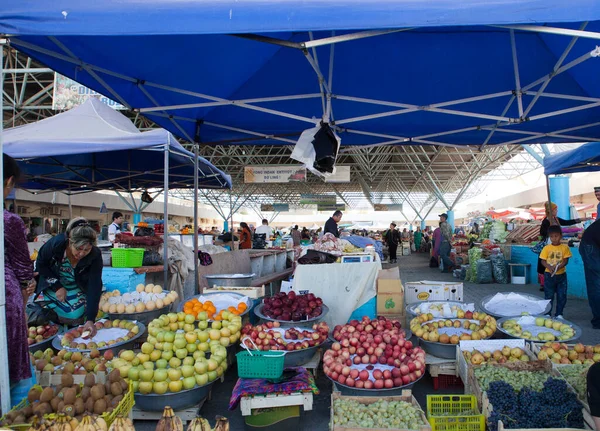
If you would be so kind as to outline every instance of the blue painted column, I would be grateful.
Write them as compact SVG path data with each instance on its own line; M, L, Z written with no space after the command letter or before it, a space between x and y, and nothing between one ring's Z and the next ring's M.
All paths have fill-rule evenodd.
M426 224L425 220L421 220L420 224L421 230L425 230L426 228Z
M133 216L133 222L134 226L138 225L142 220L142 214L140 213L134 213Z
M450 227L451 227L453 231L455 227L455 222L454 211L452 210L448 210L447 212L448 218L447 222L449 223Z
M223 224L223 228L224 232L228 232L229 230L229 224L227 220L225 220Z
M411 223L409 226L409 231L411 231L411 233L414 229L413 225Z
M552 202L558 206L558 217L568 220L570 217L570 189L569 184L570 178L566 176L549 177L550 187L550 193Z

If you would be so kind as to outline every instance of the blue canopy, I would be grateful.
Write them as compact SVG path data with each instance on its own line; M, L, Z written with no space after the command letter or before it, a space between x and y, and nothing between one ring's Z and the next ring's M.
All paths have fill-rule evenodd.
M593 172L600 171L600 143L592 142L583 145L575 149L547 156L544 159L544 171L545 175L551 175L566 174L580 172Z
M600 86L597 41L600 30L600 3L596 0L504 0L491 2L479 0L340 0L332 1L304 0L180 0L108 0L104 2L4 0L0 13L0 33L8 34L11 45L67 76L139 112L180 137L205 144L294 144L302 131L323 120L333 123L344 145L422 144L443 145L483 145L589 141L600 140Z
M162 129L140 132L128 118L96 99L89 99L86 103L71 110L37 122L9 129L4 132L4 152L18 160L26 175L22 188L29 190L68 190L72 193L97 190L135 191L164 187L164 150L169 150L169 188L194 188L194 155L182 147L170 133ZM199 188L231 188L231 178L203 158L198 158Z

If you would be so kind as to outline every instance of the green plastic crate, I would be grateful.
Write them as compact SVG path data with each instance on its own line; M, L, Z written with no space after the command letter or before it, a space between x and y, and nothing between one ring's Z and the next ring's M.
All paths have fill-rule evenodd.
M142 266L145 249L141 248L113 248L111 252L112 256L112 267L119 268L136 268Z
M485 431L485 418L483 414L479 414L477 400L474 395L427 395L427 418L431 426L433 431ZM477 411L477 415L472 413Z
M251 351L243 350L236 354L238 369L238 376L241 378L257 378L276 379L281 377L284 368L285 352L279 351L261 351L255 350Z

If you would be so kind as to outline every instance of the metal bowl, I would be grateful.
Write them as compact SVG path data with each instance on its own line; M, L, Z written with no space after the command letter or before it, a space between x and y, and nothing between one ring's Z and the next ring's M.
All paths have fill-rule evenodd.
M512 315L501 315L495 314L491 312L486 308L485 304L490 300L497 294L492 294L483 298L478 306L481 310L497 319L508 317L521 317L521 312L518 312L518 314ZM535 300L542 300L544 299L534 295L523 293L517 293L517 294L530 299ZM552 307L550 303L549 303L544 311L544 314L550 312ZM509 307L509 311L512 311L513 309Z
M322 304L322 312L320 316L300 321L291 321L275 319L267 316L263 314L262 310L265 304L261 303L254 308L254 312L256 316L263 320L275 322L279 322L283 327L294 326L303 327L310 326L314 323L316 323L323 319L328 313L329 309L325 304Z
M439 358L450 359L456 359L456 344L426 341L421 338L417 337L420 346L428 353ZM434 321L447 320L472 321L474 324L478 321L471 319L451 319L437 318L430 321L423 323L425 324ZM491 336L481 340L483 341L490 338L494 335ZM498 322L496 326L499 326Z
M402 395L402 391L411 388L424 377L424 372L417 380L409 384L400 387L396 387L389 389L363 389L352 387L350 387L333 380L331 377L327 376L327 377L333 384L342 395L353 396L361 396L378 397L393 396Z
M157 318L163 314L170 312L172 305L172 303L162 308L138 313L108 313L109 319L114 320L118 319L121 320L125 320L136 321L147 325L153 320Z
M207 280L209 287L216 286L245 287L249 286L252 280L255 275L254 273L244 273L240 274L216 274L204 275L204 278Z
M284 367L292 367L301 366L305 364L311 360L317 350L322 345L317 345L305 349L292 351L286 351L284 362Z
M40 350L44 351L48 348L53 347L53 340L59 335L63 333L64 329L62 325L58 325L58 332L52 336L38 343L33 344L29 345L29 349L30 353L35 353L35 352Z
M188 390L183 390L177 393L155 394L147 394L147 395L136 393L134 395L136 407L143 411L162 412L166 406L172 407L174 411L190 408L196 406L204 399L208 397L212 386L216 380L203 386L197 386Z
M194 295L185 299L178 304L177 311L182 312L186 302L192 299L197 298L201 296L224 295L228 295L235 296L241 298L248 298L249 301L246 301L248 306L244 312L238 316L243 316L247 314L252 309L253 305L253 299L242 294L233 292L212 292L210 293L204 293L201 295Z
M138 333L134 337L129 340L123 342L100 348L96 348L101 352L108 350L112 350L115 356L122 350L129 350L133 349L137 339L138 339L144 334L146 330L146 326L142 323L138 322L140 329ZM57 337L55 337L52 342L52 347L58 351L63 349L69 351L76 352L74 351L83 352L90 352L90 349L74 349L65 347L60 344L60 339Z
M539 342L543 343L545 341L537 340L531 340L510 334L502 328L502 324L511 319L515 320L515 317L505 317L497 320L497 330L499 331L509 338L518 339L523 339L528 341ZM571 338L564 340L555 340L561 343L568 343L577 340L581 337L583 331L579 326L571 322L564 319L551 319L562 321L572 327L575 331L575 335ZM530 316L537 319L539 317L544 318L549 318L549 316L542 315ZM517 319L523 316L518 316ZM550 329L549 327L545 329Z
M406 305L406 309L407 319L410 322L413 318L418 316L418 313L415 312L415 309L419 307L423 304L429 303L433 304L442 303L446 303L451 306L456 305L464 309L464 307L466 304L465 302L453 301L423 301Z

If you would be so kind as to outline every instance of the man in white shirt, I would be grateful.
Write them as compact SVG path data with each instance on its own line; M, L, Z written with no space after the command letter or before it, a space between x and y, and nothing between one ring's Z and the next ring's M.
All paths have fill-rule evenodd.
M117 211L113 213L112 218L112 222L108 228L108 235L109 241L114 242L117 234L121 233L121 226L123 222L124 218L122 213Z
M266 234L266 238L267 242L270 238L272 234L272 229L268 226L268 222L267 218L262 220L262 225L256 228L255 232L253 233L258 234Z

